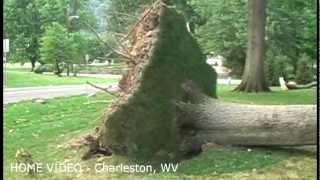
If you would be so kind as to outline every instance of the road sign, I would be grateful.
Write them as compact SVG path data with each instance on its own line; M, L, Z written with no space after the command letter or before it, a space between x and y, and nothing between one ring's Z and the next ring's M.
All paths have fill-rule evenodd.
M5 53L9 52L9 39L3 39L3 52Z

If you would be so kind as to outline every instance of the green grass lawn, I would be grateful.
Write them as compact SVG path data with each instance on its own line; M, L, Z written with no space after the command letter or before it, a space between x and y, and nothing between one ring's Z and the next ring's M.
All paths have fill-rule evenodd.
M81 162L83 166L89 168L81 173L55 173L43 172L38 175L40 179L232 179L236 180L241 179L305 179L307 180L316 178L316 153L314 147L308 147L300 149L296 148L282 148L236 147L228 146L221 148L210 149L191 159L180 162L177 173L166 173L146 174L94 173L93 168L93 164L97 162L105 162L106 164L133 163L137 162L118 156L105 157L82 162L80 158L85 149L79 150L70 149L66 147L70 140L88 132L101 123L100 117L108 103L112 100L111 96L101 93L94 97L78 96L51 99L45 104L36 103L32 101L26 101L18 103L5 105L4 112L4 149L5 179L33 179L23 173L14 173L9 171L10 163L18 161L15 157L17 150L24 149L30 152L33 156L33 160L37 162L48 163L68 161L69 162ZM272 93L254 94L234 93L229 91L234 87L228 86L219 86L218 93L220 99L226 101L233 101L241 103L270 104L312 104L316 101L313 99L315 90L304 90L284 92L274 88Z
M225 101L236 102L250 104L260 104L279 105L284 104L282 105L293 104L316 104L317 100L316 95L316 88L311 89L297 90L284 91L279 88L281 87L271 87L271 92L263 93L244 93L234 92L233 89L237 86L229 85L221 85L217 87L217 94L219 99Z
M85 81L89 81L93 83L111 83L119 81L116 79L107 79L88 77L72 77L74 76L66 77L67 76L60 77L53 75L36 74L25 69L7 69L5 72L4 80L4 84L6 88L21 87L45 86L52 85L66 85L79 84L83 84L87 82Z
M102 114L106 105L111 98L111 97L105 94L98 95L100 96L88 98L85 96L76 96L64 98L58 98L49 100L46 104L35 103L32 101L26 101L15 104L6 105L4 109L4 120L5 118L4 127L5 136L4 141L4 156L6 168L8 168L10 162L14 161L15 153L22 148L31 152L37 162L52 162L61 160L68 157L68 154L72 154L72 153L59 148L59 144L63 143L67 139L71 139L75 134L82 133L92 128L97 124L98 120L97 118ZM16 179L15 174L10 173L7 169L5 179Z

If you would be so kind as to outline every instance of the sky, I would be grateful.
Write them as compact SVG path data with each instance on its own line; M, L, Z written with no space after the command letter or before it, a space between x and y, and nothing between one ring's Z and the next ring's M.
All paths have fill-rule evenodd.
M108 0L90 0L90 7L89 7L94 13L98 21L98 29L96 29L100 32L102 32L106 30L107 23L106 18L106 13L108 6Z

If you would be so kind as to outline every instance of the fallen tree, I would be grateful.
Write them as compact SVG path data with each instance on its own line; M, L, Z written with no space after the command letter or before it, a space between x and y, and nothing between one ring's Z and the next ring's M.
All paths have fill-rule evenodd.
M200 149L201 145L207 142L212 142L218 144L248 145L261 146L281 146L314 145L317 143L317 110L315 105L253 105L224 102L209 97L202 93L194 86L192 82L187 82L182 86L192 101L188 103L182 102L174 102L184 116L181 127L185 127L194 131L190 136L186 136L183 150L187 151Z
M293 84L287 83L286 85L289 90L300 89L307 89L315 87L317 87L317 82L310 82L312 83L304 84Z
M156 158L165 161L177 160L190 153L199 151L202 144L210 142L220 144L261 145L297 145L316 144L316 106L262 106L237 104L221 102L217 99L215 90L216 82L216 73L205 61L205 57L202 53L197 43L188 32L183 18L168 1L162 0L145 9L139 21L130 32L127 37L126 46L128 70L119 83L120 91L114 101L109 107L104 118L103 125L98 132L98 136L92 142L90 152L102 152L107 155L112 153L134 157L152 159ZM85 159L89 159L88 153Z
M280 77L279 79L279 83L282 90L289 90L306 89L313 88L317 87L317 82L313 82L306 84L297 84L294 82L286 82L283 77Z

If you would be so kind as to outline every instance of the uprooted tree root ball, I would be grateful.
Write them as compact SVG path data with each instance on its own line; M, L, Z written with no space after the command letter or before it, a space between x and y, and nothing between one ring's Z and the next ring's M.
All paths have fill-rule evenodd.
M184 94L181 84L187 80L193 80L208 96L215 96L216 74L213 69L206 64L205 57L202 53L197 43L187 31L183 16L176 12L176 10L165 5L162 1L158 1L149 7L145 9L141 19L127 37L126 46L126 51L130 56L127 61L129 69L126 75L124 75L119 84L120 90L116 99L109 107L107 111L103 127L98 138L99 148L103 147L117 154L121 154L135 157L152 158L161 158L165 160L170 160L179 159L181 155L180 150L180 145L182 141L182 135L178 127L179 112L172 101L184 101Z

